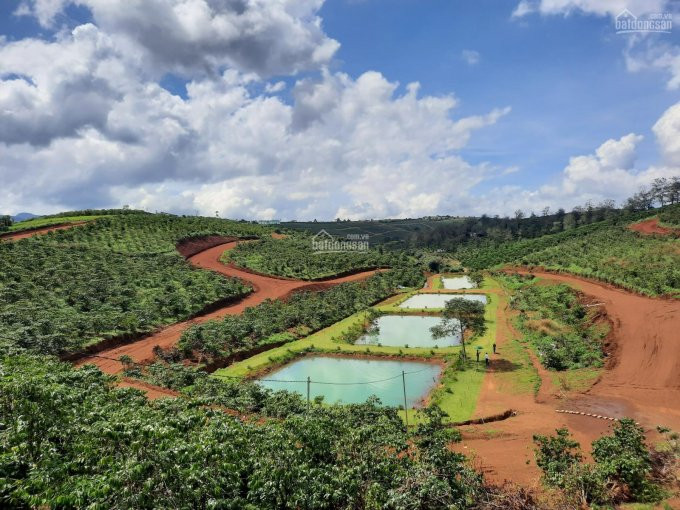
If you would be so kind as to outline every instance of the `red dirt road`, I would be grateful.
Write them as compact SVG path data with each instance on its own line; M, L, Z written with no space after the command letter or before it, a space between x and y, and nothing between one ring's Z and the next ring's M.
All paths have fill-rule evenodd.
M160 398L175 398L180 395L178 392L165 388L153 385L139 380L128 378L124 378L116 384L118 387L127 388L134 388L145 392L148 399L153 400Z
M509 340L518 335L512 326L505 298L500 302L497 335L498 355L493 357L491 368L484 380L475 414L478 418L501 412L509 408L517 410L518 415L505 421L461 428L463 440L455 449L472 456L482 471L491 479L500 482L508 479L527 487L539 487L540 472L535 464L532 439L534 434L552 434L557 427L568 427L587 452L593 440L610 431L613 422L592 417L557 413L555 409L566 409L617 418L632 417L649 431L661 423L680 431L680 302L639 296L598 282L564 274L533 271L535 275L550 281L569 284L602 303L613 323L611 337L616 347L612 358L599 381L588 392L567 394L553 386L550 373L541 366L535 356L530 356L542 380L541 389L536 397L527 392L519 393L512 389L512 376L503 372L504 351Z
M311 282L279 279L251 273L230 265L223 264L219 259L224 252L234 248L240 241L232 241L208 249L189 258L189 262L199 268L215 271L224 275L241 279L252 285L253 292L237 303L219 309L215 311L190 320L174 324L133 343L106 350L98 354L79 360L76 365L95 364L103 371L111 374L118 373L122 368L121 363L107 358L117 359L123 355L130 356L135 362L143 362L153 359L153 348L157 345L163 348L169 348L176 344L185 330L194 325L231 315L241 314L246 308L257 305L267 299L284 299L292 293L303 290L322 290L341 283L365 279L373 275L377 271L366 271L355 274L321 282Z
M660 226L658 218L651 218L651 219L635 223L629 226L630 229L639 233L647 235L680 235L680 229L676 229Z
M53 231L69 229L89 222L86 221L80 221L71 223L45 227L41 228L13 233L7 233L0 235L0 240L14 241L47 233Z
M600 380L588 393L592 396L610 397L629 403L639 414L639 422L647 421L652 425L662 423L680 431L680 300L658 299L638 295L594 281L569 275L534 271L534 275L552 281L570 284L603 304L613 324L612 336L615 346L615 352Z

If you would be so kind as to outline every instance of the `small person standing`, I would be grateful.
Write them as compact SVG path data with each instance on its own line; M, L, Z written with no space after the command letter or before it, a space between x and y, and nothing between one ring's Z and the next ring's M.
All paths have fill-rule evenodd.
M480 351L478 350L476 350L476 361L479 362L480 355Z
M490 361L488 353L485 353L485 363L486 367L489 367Z
M496 354L496 344L494 341L493 346L493 354Z

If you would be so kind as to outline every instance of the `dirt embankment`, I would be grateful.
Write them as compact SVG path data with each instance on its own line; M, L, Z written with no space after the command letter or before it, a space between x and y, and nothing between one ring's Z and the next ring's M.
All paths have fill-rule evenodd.
M170 348L176 344L185 330L194 325L208 321L242 313L246 308L258 305L267 299L285 299L296 292L323 290L341 283L365 279L373 275L377 271L366 271L321 282L309 282L294 280L284 280L251 273L232 265L225 265L219 260L223 252L234 248L240 241L230 241L207 249L188 258L189 262L196 267L214 271L229 277L239 278L253 286L253 292L238 302L218 309L187 321L174 324L132 343L104 350L97 353L103 357L87 357L78 360L77 365L94 364L107 373L118 373L122 368L121 363L104 357L116 359L123 355L129 356L136 362L143 362L153 359L153 347Z
M59 224L27 230L15 232L4 233L0 234L0 239L7 241L14 241L39 235L54 231L69 229L74 227L88 223L88 221L80 221L76 222Z
M176 247L177 251L184 257L187 259L203 251L213 247L238 240L238 238L230 236L213 235L215 236L209 236L197 238L191 238L180 241Z
M571 284L605 309L613 329L608 339L613 343L611 358L597 383L585 393L568 393L554 386L554 374L543 367L531 350L527 353L542 382L538 395L513 390L507 371L513 369L507 359L510 341L520 335L512 326L512 313L507 306L506 297L502 298L497 319L498 354L493 357L490 370L485 378L474 416L486 416L510 408L517 411L517 415L505 421L462 428L463 442L455 448L471 456L483 472L493 480L501 482L507 479L527 487L539 487L540 469L535 465L533 434L552 434L556 428L568 427L587 452L593 440L610 431L613 422L585 415L557 413L557 408L616 418L632 417L650 432L659 423L680 431L680 301L645 297L621 290L600 282L565 274L556 274L543 271L530 272L550 282Z
M532 272L537 276L553 281L567 283L577 288L602 304L612 322L611 338L615 348L607 369L600 380L591 390L589 394L615 397L627 401L648 417L657 419L680 430L680 336L678 332L680 325L680 300L651 298L630 293L595 281L569 275L544 272Z
M646 235L658 235L675 236L680 237L680 228L672 228L660 226L658 218L652 218L650 219L635 223L629 226L630 230Z

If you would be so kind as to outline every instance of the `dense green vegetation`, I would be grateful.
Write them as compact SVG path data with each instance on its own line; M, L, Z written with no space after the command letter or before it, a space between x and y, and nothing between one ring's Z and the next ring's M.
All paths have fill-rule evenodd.
M282 224L287 228L302 230L315 234L323 229L335 236L368 234L372 246L381 245L395 249L420 248L437 248L452 251L469 244L475 246L481 243L502 243L513 240L534 238L549 234L572 230L578 227L628 215L631 210L638 210L632 206L627 209L616 209L612 200L596 205L591 203L574 208L570 213L562 209L551 213L547 206L538 215L533 212L527 215L518 209L512 218L495 216L467 217L438 216L416 219L318 222L290 222ZM656 200L654 194L648 207L640 207L647 210Z
M404 255L389 254L374 250L351 252L325 253L316 253L313 248L312 238L304 236L281 239L265 239L255 242L241 244L224 256L238 265L262 273L308 280L317 279L358 270L397 265L405 263L406 259Z
M678 449L677 436L664 429L659 430L667 436L663 450L650 449L645 443L644 430L629 419L623 419L616 424L612 435L599 438L592 443L593 464L584 463L579 443L572 439L567 429L558 429L555 436L535 436L537 465L543 470L545 482L551 486L560 488L573 508L594 505L617 505L624 502L656 502L665 496L660 486L673 478L673 469L677 467Z
M372 404L327 407L314 404L308 410L298 396L281 392L275 395L253 386L217 384L195 390L199 396L150 402L137 390L112 389L110 379L91 367L75 371L70 366L40 358L20 356L1 360L0 394L0 506L7 508L108 508L363 509L470 508L483 499L481 477L463 464L463 457L447 448L458 433L444 427L436 407L428 411L428 419L413 432L407 432L396 410ZM244 421L221 410L223 405L256 408L271 419Z
M432 328L432 334L434 339L454 335L460 335L463 359L467 359L466 348L466 335L468 332L478 336L484 334L487 328L485 320L485 305L477 301L471 301L464 299L451 299L446 304L442 312L442 322L438 325Z
M2 232L6 231L11 227L13 222L12 221L11 217L7 215L0 215L0 232Z
M491 494L480 479L449 446L460 436L442 425L443 416L436 404L418 414L418 427L407 431L397 409L381 407L378 402L346 406L308 405L295 393L268 391L255 384L218 378L181 362L189 358L206 364L283 343L280 351L294 348L289 343L366 309L404 286L422 286L422 268L431 261L449 264L448 254L384 253L315 255L305 248L308 237L269 240L270 230L252 223L123 211L81 211L54 218L98 217L88 225L13 243L0 242L0 508L279 508L416 509L511 508L496 492L493 505L484 506ZM139 391L114 389L114 381L92 367L76 370L45 355L71 352L104 338L136 334L189 317L215 301L236 298L249 290L240 283L190 266L174 249L178 241L208 235L264 238L234 251L234 261L260 271L311 279L376 265L390 265L393 270L324 291L298 293L286 301L267 301L238 315L187 329L176 349L155 351L160 360L142 370L138 364L125 363L126 373L182 392L181 398L149 402ZM489 233L496 223L481 219L485 236L468 229L458 255L476 270L511 261L534 264L550 260L555 267L603 278L620 278L617 282L655 294L678 287L678 240L643 237L627 230L618 211L610 220L535 239L492 241L537 235L550 221L515 218L496 233ZM609 504L628 499L647 501L659 499L661 480L656 477L657 453L649 453L635 424L622 421L615 434L594 444L595 466L588 467L565 432L554 438L537 438L538 460L549 484L582 496L587 503ZM574 291L564 286L538 287L528 280L500 277L517 292L512 306L520 311L519 326L547 366L558 370L601 365L600 331ZM453 370L444 375L465 384L468 397L470 380L480 387L484 371L471 361L476 370ZM438 391L431 401L447 409L461 396ZM487 350L494 336L495 308L487 307ZM326 334L335 348L343 337L335 330ZM532 231L527 220L542 226ZM457 225L461 219L442 220Z
M548 368L560 370L602 366L602 342L608 331L608 326L594 320L598 311L597 307L589 310L580 303L578 292L566 285L537 285L530 279L519 279L520 283L515 285L515 292L510 304L511 308L520 312L517 321L518 328L534 347L542 364ZM513 277L505 277L506 282Z
M7 350L14 348L52 354L73 351L99 339L149 331L160 325L188 318L209 304L225 298L243 295L250 290L238 281L227 279L215 274L191 268L179 255L169 254L138 256L114 253L94 248L59 246L32 241L0 245L0 349Z
M477 269L488 268L503 264L516 264L540 266L554 270L561 270L598 279L650 295L677 294L680 287L680 241L674 238L653 237L641 235L628 229L628 223L602 222L558 234L532 239L499 244L489 244L477 247L463 247L457 253L464 265ZM641 216L629 216L631 221Z
M14 232L19 231L30 230L53 225L68 223L90 221L102 217L112 215L135 214L148 214L141 211L126 209L106 209L100 210L86 209L88 210L73 211L41 216L14 223L9 230Z
M251 223L200 217L180 217L164 214L155 215L143 214L125 214L127 215L102 217L96 221L77 228L61 231L52 236L46 237L41 242L62 246L67 244L91 247L118 253L137 254L175 253L175 245L185 238L213 235L235 236L239 237L250 236L270 236L270 230Z
M268 344L292 341L300 336L330 325L393 294L399 286L421 286L425 279L416 268L405 268L377 274L362 282L344 283L323 292L302 292L294 295L287 301L267 301L255 307L249 308L241 315L225 317L222 321L211 321L192 327L183 334L177 348L181 357L197 357L202 361L228 357L240 352L249 351Z
M673 207L669 207L659 212L659 219L662 224L672 227L680 228L680 206Z
M216 301L238 297L249 291L241 282L192 268L173 248L177 240L200 231L230 235L250 235L262 229L252 225L214 219L130 214L122 216L105 217L85 226L11 243L0 242L0 347L2 351L28 350L44 353L61 353L77 350L100 339L147 332L158 326L185 319Z

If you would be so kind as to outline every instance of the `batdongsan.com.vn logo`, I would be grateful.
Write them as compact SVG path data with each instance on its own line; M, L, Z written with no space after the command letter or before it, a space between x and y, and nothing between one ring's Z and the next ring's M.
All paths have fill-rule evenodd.
M637 33L671 33L673 18L672 13L653 13L638 17L631 13L628 9L624 9L615 19L616 34Z
M354 252L368 251L369 247L368 234L349 234L344 238L336 238L329 234L324 228L312 237L312 249L314 253Z

